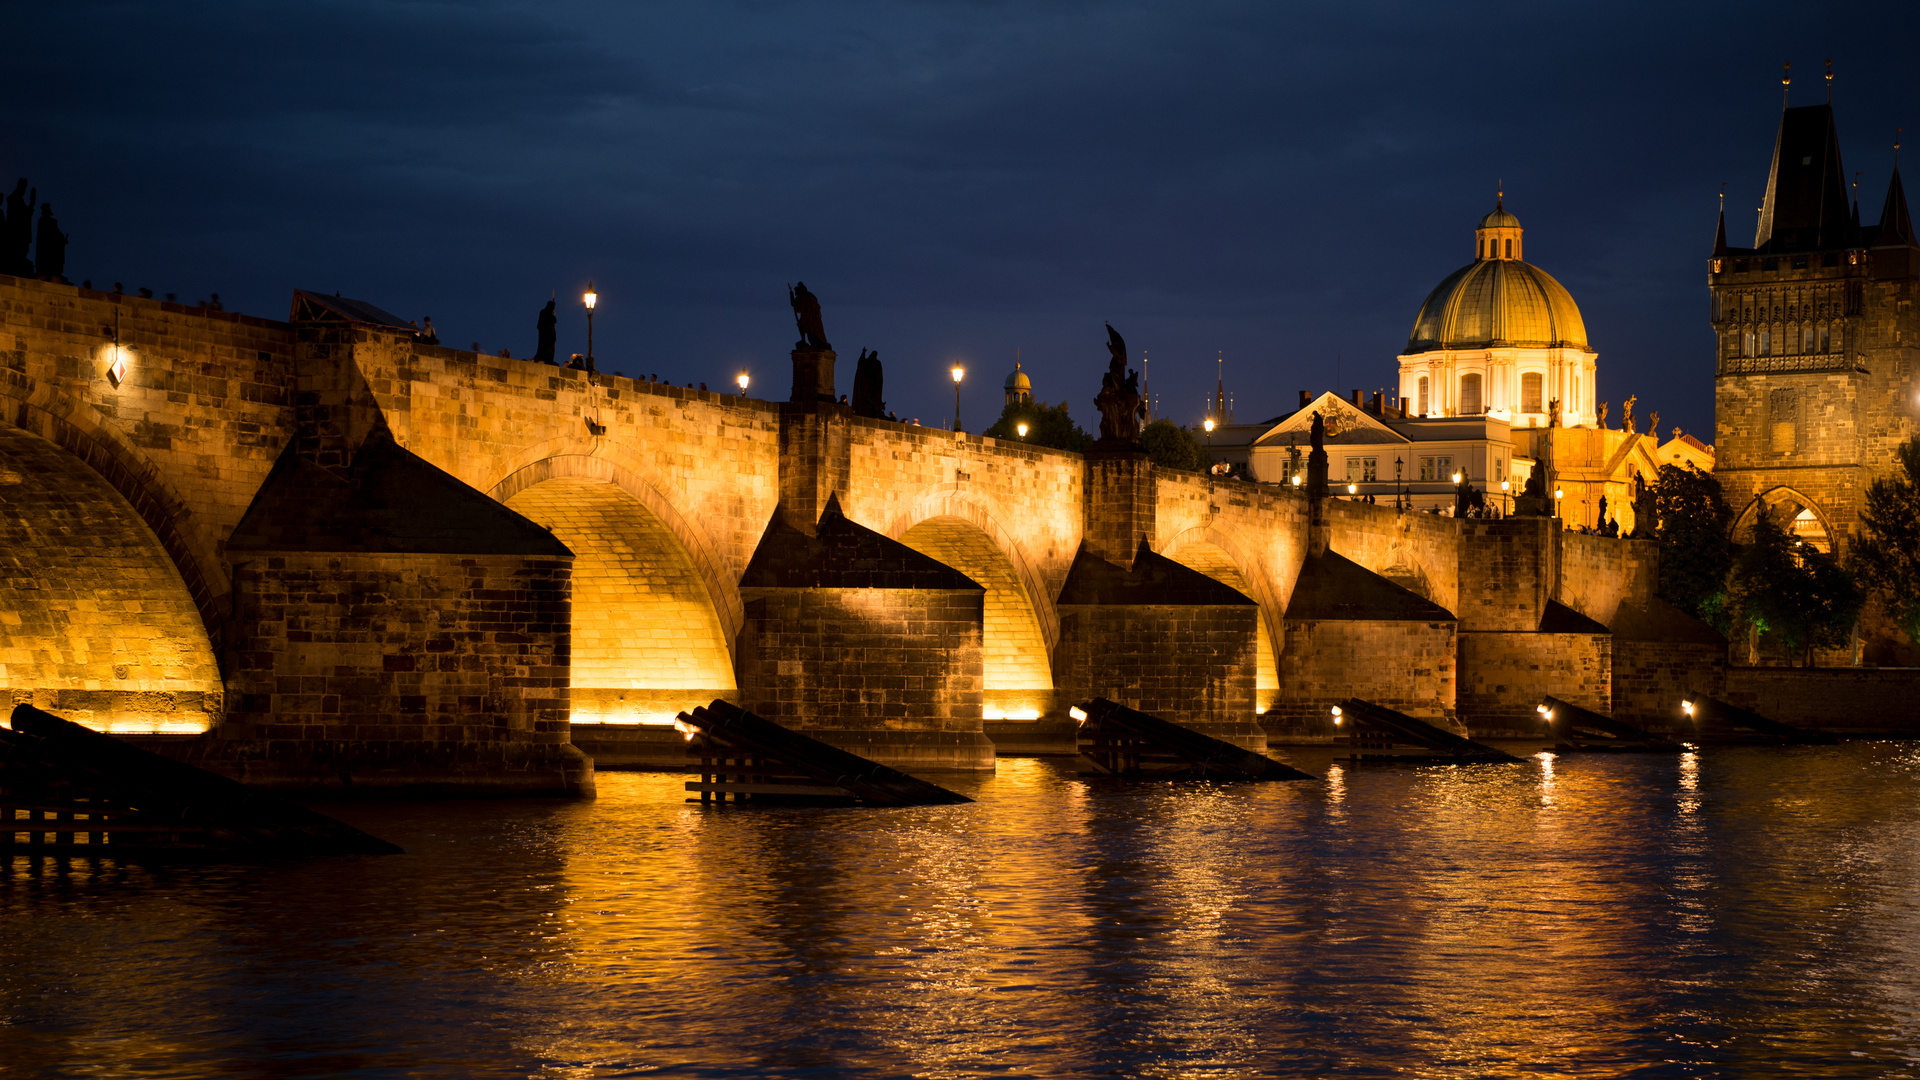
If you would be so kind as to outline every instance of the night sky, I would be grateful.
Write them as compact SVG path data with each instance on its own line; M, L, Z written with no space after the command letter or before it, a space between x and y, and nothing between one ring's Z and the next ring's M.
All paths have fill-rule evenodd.
M230 310L285 319L292 288L343 292L412 319L431 314L445 344L532 354L538 308L559 290L562 352L585 350L578 294L590 277L602 293L595 347L602 368L721 387L744 365L759 396L785 398L793 327L784 285L803 278L822 300L845 391L862 346L881 351L890 407L930 424L951 417L950 361L968 365L962 419L975 431L994 418L1017 347L1041 399L1061 400L1090 428L1108 320L1150 364L1163 416L1198 420L1220 355L1241 423L1291 410L1298 390L1390 386L1418 305L1435 283L1471 258L1471 230L1501 182L1526 231L1528 257L1572 290L1599 355L1600 396L1706 435L1713 421L1705 265L1723 181L1733 243L1750 243L1780 109L1780 62L1794 61L1794 104L1822 100L1822 59L1832 57L1845 168L1859 171L1864 220L1878 219L1899 124L1920 132L1920 4L1528 4L1461 6L1385 3L691 3L107 4L64 1L8 4L0 180L27 174L72 236L67 276L197 301L216 291Z

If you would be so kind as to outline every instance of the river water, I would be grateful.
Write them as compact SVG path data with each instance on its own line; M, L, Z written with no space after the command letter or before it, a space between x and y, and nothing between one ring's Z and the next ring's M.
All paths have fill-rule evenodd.
M337 804L325 809L407 848L407 855L171 869L17 858L0 866L0 1075L185 1077L1030 1076L1920 1076L1920 744L1856 742L1835 748L1711 749L1685 756L1536 756L1517 766L1356 768L1307 753L1292 759L1325 779L1287 784L1086 782L1050 760L1003 760L995 776L953 784L978 802L930 809L779 809L687 806L679 775L602 773L597 801Z

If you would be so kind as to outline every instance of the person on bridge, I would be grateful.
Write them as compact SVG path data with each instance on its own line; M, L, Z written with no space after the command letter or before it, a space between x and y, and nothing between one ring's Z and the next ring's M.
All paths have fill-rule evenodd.
M537 347L533 360L548 364L557 364L554 357L557 332L557 316L555 310L556 302L551 298L540 313L537 320Z

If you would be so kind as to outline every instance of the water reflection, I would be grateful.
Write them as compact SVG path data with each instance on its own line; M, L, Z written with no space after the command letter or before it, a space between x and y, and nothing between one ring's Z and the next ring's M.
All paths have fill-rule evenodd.
M1920 749L1888 743L1833 748L1714 749L1677 755L1539 755L1506 767L1383 768L1301 760L1322 782L1265 785L1090 782L1043 761L1015 760L970 785L971 806L873 811L689 807L677 776L605 774L598 802L342 806L342 816L408 847L407 856L171 870L19 859L0 864L0 1072L186 1076L489 1075L1422 1075L1908 1076L1920 1070Z

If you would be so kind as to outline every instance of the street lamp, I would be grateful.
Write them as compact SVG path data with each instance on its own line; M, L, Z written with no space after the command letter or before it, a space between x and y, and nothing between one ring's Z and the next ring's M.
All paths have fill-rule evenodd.
M1016 426L1017 435L1023 440L1027 434L1029 429L1028 423L1023 422L1019 422Z
M1207 416L1203 422L1203 427L1207 437L1207 446L1210 455L1211 438L1211 434L1216 425L1214 420L1211 416Z
M1357 484L1353 482L1348 482L1347 489L1350 497L1357 496Z
M750 381L750 377L747 371L743 369L737 377L736 381L743 395L748 389Z
M1558 487L1554 490L1555 506L1555 516L1557 520L1561 517L1560 502L1564 497L1564 490Z
M593 326L593 316L598 297L591 280L583 296L583 300L587 315L588 343L586 362L589 371L594 371Z
M957 434L962 430L960 420L960 385L964 377L964 368L956 363L951 369L951 374L955 387L955 409L954 430Z
M1510 512L1511 508L1510 489L1511 485L1510 481L1503 479L1501 483L1501 489L1503 497L1503 512Z

